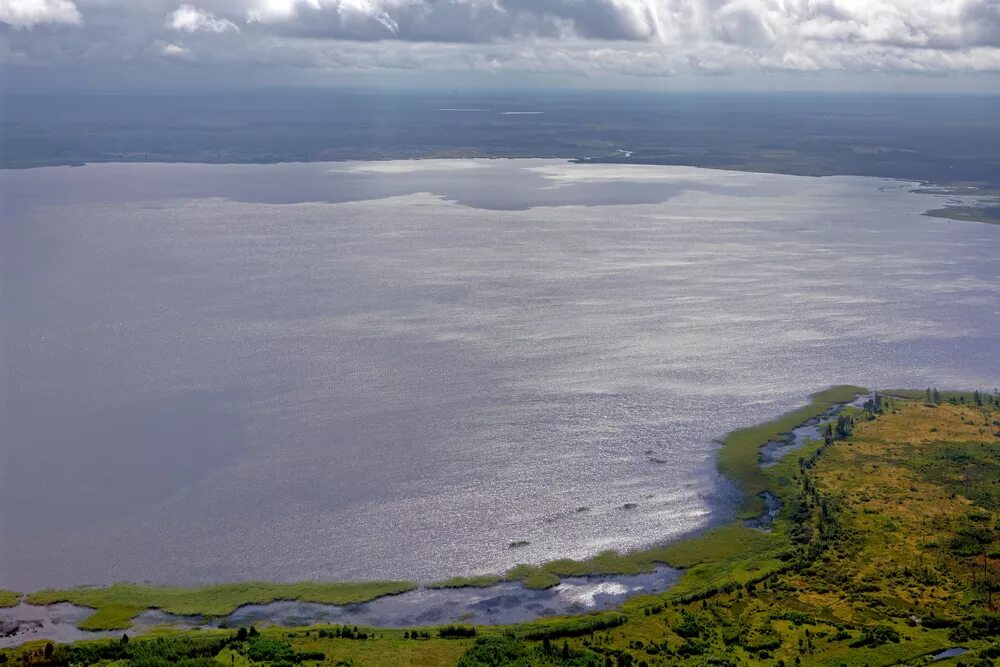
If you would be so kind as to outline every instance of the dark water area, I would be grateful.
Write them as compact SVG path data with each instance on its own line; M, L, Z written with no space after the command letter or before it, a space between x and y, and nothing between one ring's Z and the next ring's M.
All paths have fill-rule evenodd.
M436 579L504 571L515 564L649 546L714 525L733 516L735 493L715 469L716 438L735 428L769 420L827 386L993 388L1000 374L995 342L1000 323L1000 227L924 218L940 198L911 193L909 183L852 177L809 178L670 167L571 164L548 160L461 160L287 165L97 165L0 172L0 313L0 587L20 590L129 581L187 585L236 580Z

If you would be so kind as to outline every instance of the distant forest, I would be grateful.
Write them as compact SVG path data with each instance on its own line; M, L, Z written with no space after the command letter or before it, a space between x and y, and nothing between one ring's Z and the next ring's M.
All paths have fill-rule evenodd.
M795 95L589 92L511 93L380 93L341 91L264 91L255 93L178 93L147 95L6 95L1 113L0 166L9 168L115 161L242 163L443 157L551 157L613 162L686 165L805 175L845 174L898 178L941 185L974 184L985 193L1000 191L1000 118L996 96Z

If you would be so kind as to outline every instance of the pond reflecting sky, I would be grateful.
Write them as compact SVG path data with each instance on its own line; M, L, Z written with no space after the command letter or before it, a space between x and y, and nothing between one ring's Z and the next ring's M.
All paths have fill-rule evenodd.
M908 192L909 183L849 177L810 178L665 167L572 164L546 160L456 161L258 165L102 165L1 172L0 586L22 589L127 580L185 584L234 579L433 578L503 570L513 564L651 544L704 526L731 513L732 489L715 474L713 438L803 403L808 394L831 384L992 388L1000 383L1000 227L921 217L941 200Z

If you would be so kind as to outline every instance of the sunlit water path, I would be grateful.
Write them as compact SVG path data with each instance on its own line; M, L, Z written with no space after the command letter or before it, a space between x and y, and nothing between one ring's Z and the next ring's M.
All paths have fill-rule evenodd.
M1000 376L996 339L1000 323L1000 227L922 217L940 199L908 192L910 183L850 177L810 178L704 170L519 160L259 165L107 165L0 172L2 411L0 433L0 586L21 590L125 580L186 584L245 579L437 579L456 574L499 573L514 564L642 546L680 536L732 515L732 489L714 472L715 438L734 428L770 419L826 385L992 387Z

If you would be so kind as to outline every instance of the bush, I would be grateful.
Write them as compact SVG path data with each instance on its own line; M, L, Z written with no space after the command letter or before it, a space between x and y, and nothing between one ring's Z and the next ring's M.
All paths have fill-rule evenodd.
M609 614L596 614L569 618L564 620L547 622L538 622L528 625L518 634L525 639L536 640L583 636L601 630L609 629L624 624L627 619L624 615L613 613Z
M948 637L953 641L957 642L994 637L1000 635L1000 614L988 614L962 623L951 630Z
M681 623L672 629L677 635L686 638L700 637L707 629L706 625L702 621L697 615L684 611L682 615Z
M249 659L255 662L263 662L270 663L281 660L285 660L290 661L294 653L290 643L286 641L274 640L257 637L250 641L247 646L246 655Z
M685 657L689 656L700 655L706 652L710 646L708 642L697 638L691 638L686 640L682 645L677 648L677 654Z
M900 643L900 635L894 628L884 625L874 626L876 627L865 628L862 632L861 637L850 645L852 648L869 647L877 647L891 642L896 643Z
M515 639L504 636L478 638L472 646L459 660L457 667L526 667L530 664L528 651L525 645Z
M440 628L438 633L440 638L446 639L457 638L471 638L476 636L476 630L474 626L454 625L451 625Z
M962 556L974 556L984 554L987 546L991 543L993 538L992 531L987 527L969 524L960 528L955 537L950 540L949 547L956 554Z

